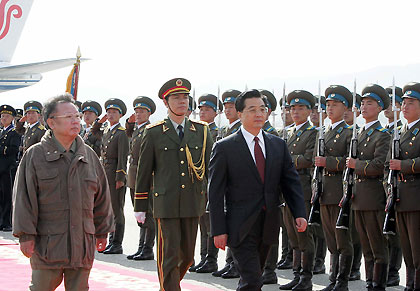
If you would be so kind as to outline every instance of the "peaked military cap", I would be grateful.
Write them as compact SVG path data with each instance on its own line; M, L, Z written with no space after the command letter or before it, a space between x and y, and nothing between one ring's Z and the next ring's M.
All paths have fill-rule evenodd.
M16 109L16 116L19 117L23 117L24 111L23 109Z
M127 110L125 103L121 100L117 98L110 98L112 99L108 99L105 103L105 110L112 109L117 109L123 116L126 114Z
M318 101L320 97L322 99L320 99L321 101L321 107L324 112L326 109L326 100L325 96L314 95L315 100L315 104L313 108L318 108Z
M133 101L133 105L134 109L141 108L143 108L147 110L152 114L155 112L156 108L156 106L154 102L151 98L144 96L139 96Z
M200 96L198 100L198 108L202 107L203 106L207 106L211 108L216 112L217 112L217 104L220 111L224 110L223 109L223 105L222 103L215 95L211 94L207 94Z
M287 97L287 103L291 106L298 104L304 105L308 106L308 108L312 109L315 105L315 98L310 92L303 90L295 90L291 92L290 92Z
M416 82L411 82L404 86L403 90L404 94L402 97L403 98L415 98L419 100L420 100L420 83Z
M189 97L189 106L188 110L191 111L195 110L197 107L197 103L190 94Z
M16 111L12 106L8 105L2 105L0 108L0 114L9 114L13 116L16 116Z
M158 94L159 98L164 99L173 94L182 93L190 94L189 93L191 89L191 84L187 79L181 78L175 78L166 82L160 89Z
M279 101L279 104L281 108L283 105L283 99L282 97ZM285 106L286 108L290 108L290 106L287 102L287 94L286 96L286 102Z
M273 93L267 90L262 89L258 91L267 98L269 104L268 105L270 110L275 111L277 107L277 101Z
M325 91L326 101L331 100L339 101L343 103L347 108L351 108L352 107L353 97L352 93L345 87L340 85L330 85Z
M402 102L403 91L402 88L395 86L395 96L396 102L397 102L401 104ZM392 105L392 101L393 95L392 97L393 91L393 87L391 86L389 87L387 87L386 90L388 93L390 98L390 102Z
M29 111L34 111L38 113L41 113L43 107L41 103L37 101L35 101L31 100L33 101L29 101L24 104L24 109L25 113Z
M102 110L101 105L97 102L96 101L88 100L89 101L85 101L81 106L82 110L82 112L89 111L93 112L98 116L100 116L102 114Z
M222 94L222 98L223 104L228 103L235 103L236 99L241 93L240 91L233 89L231 89L226 91Z
M377 84L369 84L365 86L366 87L362 90L362 94L361 98L362 100L365 98L370 98L376 100L380 106L384 109L388 108L390 102L388 93L384 88Z
M78 108L79 112L82 112L82 107L81 109L82 105L82 102L77 100L75 100L75 104Z

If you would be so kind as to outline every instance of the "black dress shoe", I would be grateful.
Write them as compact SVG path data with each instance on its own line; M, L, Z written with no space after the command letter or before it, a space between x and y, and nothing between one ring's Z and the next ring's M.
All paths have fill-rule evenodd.
M128 255L127 258L129 260L133 260L134 258L135 257L141 254L142 250L142 247L139 247L136 253L132 254L133 255Z
M196 270L202 266L205 262L205 259L202 260L196 265L190 267L189 270L191 272L196 272Z
M273 284L277 284L277 276L275 272L264 272L262 276L263 283L264 285Z
M313 274L325 274L326 270L325 265L324 263L319 263L314 265Z
M202 266L196 269L196 273L212 273L218 270L218 266L216 262L212 262L206 261Z
M100 253L104 253L104 252L112 247L112 245L110 242L103 251L97 251Z
M212 275L213 276L217 277L221 277L221 275L229 270L230 266L230 264L226 264L221 270L213 272Z
M154 255L153 251L145 251L143 250L140 254L134 257L133 259L137 261L146 260L152 260L154 259Z
M281 270L292 269L293 265L293 264L292 260L289 260L288 259L284 260L280 265L277 265L277 269Z
M292 288L296 286L299 282L300 277L298 276L293 279L293 280L286 284L280 285L279 288L281 290L292 290Z
M361 279L361 275L359 270L352 270L349 277L349 281L356 281Z
M2 230L4 232L11 232L12 230L12 226L4 226Z
M236 268L234 264L232 264L229 269L229 270L222 274L221 276L223 279L227 279L238 278L240 277L239 273Z
M400 280L398 273L396 276L390 276L388 275L387 285L385 286L390 287L399 286Z
M123 252L122 246L120 245L115 245L113 244L110 248L104 251L103 254L122 254Z

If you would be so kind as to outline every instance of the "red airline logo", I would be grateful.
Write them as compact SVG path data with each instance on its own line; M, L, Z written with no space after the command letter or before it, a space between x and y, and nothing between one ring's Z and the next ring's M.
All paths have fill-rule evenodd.
M0 5L0 40L2 39L8 34L10 26L11 16L13 15L14 18L20 18L22 15L22 8L18 5L12 5L6 10L6 4L11 0L1 0Z

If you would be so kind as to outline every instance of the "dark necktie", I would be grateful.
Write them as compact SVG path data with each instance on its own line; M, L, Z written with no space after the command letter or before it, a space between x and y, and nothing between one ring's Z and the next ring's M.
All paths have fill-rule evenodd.
M255 136L254 139L255 144L254 145L254 153L256 165L261 178L263 183L264 183L265 171L265 159L261 148L259 144L259 138Z
M183 127L182 125L178 125L178 126L177 128L179 132L178 133L180 140L182 140L184 136Z

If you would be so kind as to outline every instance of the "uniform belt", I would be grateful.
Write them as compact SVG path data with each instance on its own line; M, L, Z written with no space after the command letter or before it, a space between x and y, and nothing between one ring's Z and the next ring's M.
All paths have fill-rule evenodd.
M326 170L325 169L323 175L326 176L342 176L343 171L342 173L342 171L334 172L330 172Z

